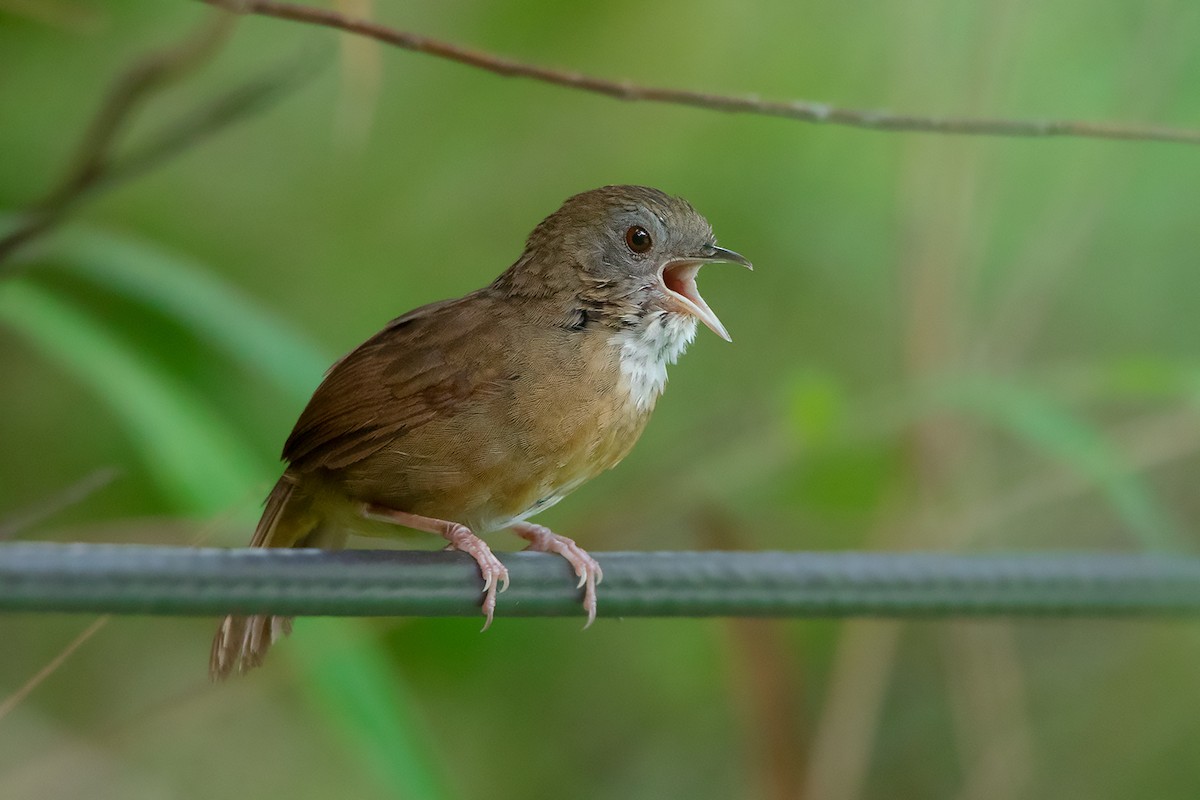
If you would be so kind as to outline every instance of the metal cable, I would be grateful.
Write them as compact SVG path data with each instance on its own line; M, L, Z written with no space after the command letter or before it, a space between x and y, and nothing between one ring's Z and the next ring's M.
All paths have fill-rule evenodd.
M1190 556L1082 553L954 555L927 553L803 552L615 552L595 554L606 574L598 595L600 616L904 616L1200 614L1200 558ZM471 616L479 614L481 579L471 558L454 552L209 549L127 545L0 543L0 611L204 615L230 612L346 616ZM582 614L574 576L563 559L539 552L501 554L511 576L511 588L499 597L497 616L562 616Z

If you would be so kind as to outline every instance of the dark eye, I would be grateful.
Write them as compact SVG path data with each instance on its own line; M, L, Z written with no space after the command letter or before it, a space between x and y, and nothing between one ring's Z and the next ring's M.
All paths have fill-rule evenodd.
M628 247L635 253L643 253L649 250L652 246L653 242L648 232L643 228L639 226L633 226L626 231L625 240Z

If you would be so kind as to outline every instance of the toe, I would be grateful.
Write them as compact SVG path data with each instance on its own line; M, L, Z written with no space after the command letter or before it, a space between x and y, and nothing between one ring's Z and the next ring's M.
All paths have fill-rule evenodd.
M495 605L495 586L486 593L482 607L482 611L486 621L480 630L481 633L487 630L493 622Z
M587 581L583 606L587 614L587 620L583 628L585 630L592 625L595 620L597 606L595 588L595 581Z
M492 623L495 609L497 592L502 584L507 586L508 580L507 571L497 561L484 568L481 564L481 571L485 574L484 594L481 611L485 617L485 622L480 632L487 630Z

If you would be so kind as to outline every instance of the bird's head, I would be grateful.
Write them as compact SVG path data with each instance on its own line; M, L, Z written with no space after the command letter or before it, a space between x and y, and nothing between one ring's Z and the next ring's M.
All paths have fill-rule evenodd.
M518 262L502 278L532 295L561 296L564 292L576 294L583 314L617 330L638 327L650 319L666 315L699 320L726 341L731 340L725 328L698 291L696 277L703 264L729 261L752 269L750 262L738 253L718 247L710 225L687 201L644 186L609 186L574 195L534 229Z

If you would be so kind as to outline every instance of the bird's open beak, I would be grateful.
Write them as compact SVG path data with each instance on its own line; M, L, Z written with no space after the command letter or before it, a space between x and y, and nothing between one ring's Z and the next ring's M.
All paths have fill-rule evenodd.
M695 278L701 267L706 264L722 262L739 264L749 269L753 269L751 262L738 253L719 247L711 247L694 257L679 259L669 262L664 266L661 277L664 288L678 311L693 315L724 340L732 341L724 326L699 293Z

